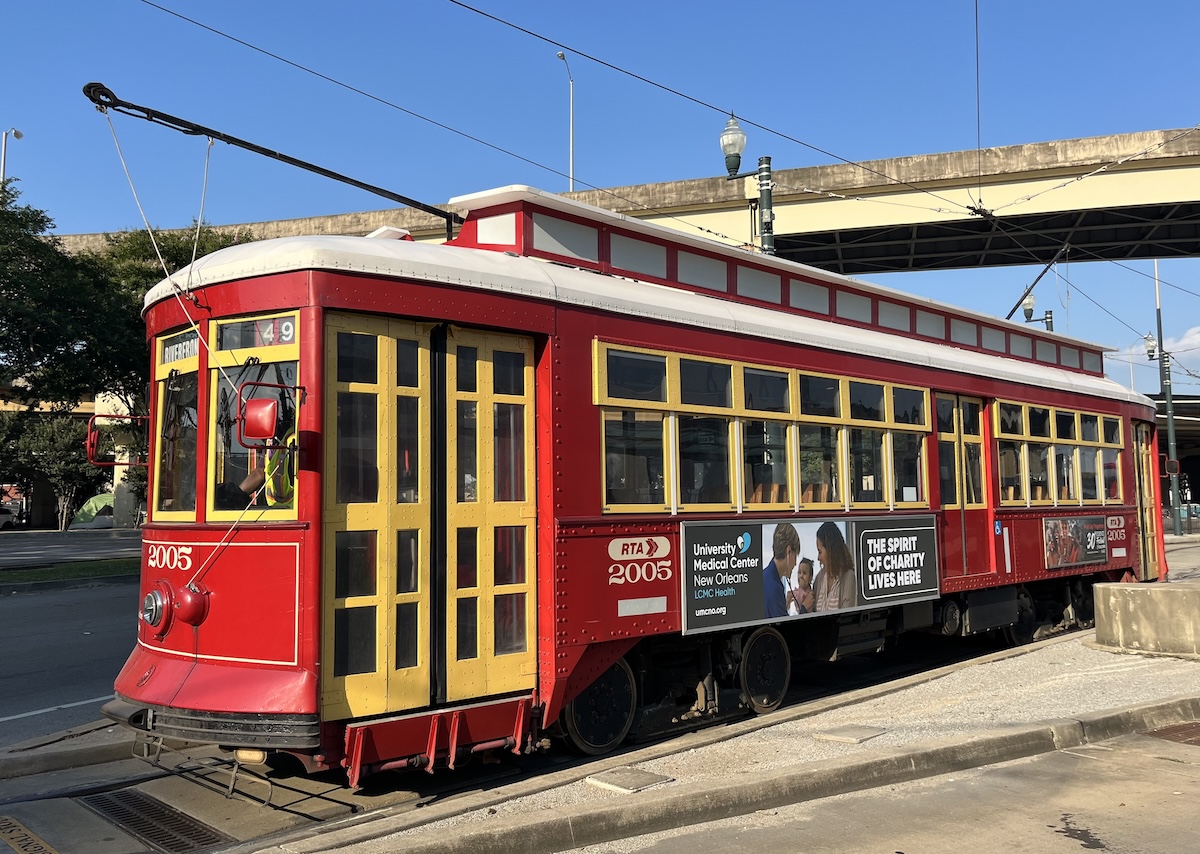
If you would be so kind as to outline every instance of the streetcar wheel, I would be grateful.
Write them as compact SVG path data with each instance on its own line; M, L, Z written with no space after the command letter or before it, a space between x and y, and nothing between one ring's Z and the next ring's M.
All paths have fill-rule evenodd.
M784 637L774 627L760 627L750 634L743 645L738 674L743 699L758 715L771 712L780 706L789 687L791 671L790 655Z
M1025 645L1032 642L1037 625L1034 604L1031 596L1027 590L1023 587L1018 590L1017 597L1017 618L1015 623L1004 628L1004 635L1009 644L1013 646Z
M569 744L580 753L587 755L599 755L610 751L622 743L633 725L637 696L634 673L623 657L611 667L579 695L567 704L562 714L562 725Z
M1077 626L1083 630L1095 627L1094 598L1091 584L1084 582L1076 582L1072 588L1072 604Z

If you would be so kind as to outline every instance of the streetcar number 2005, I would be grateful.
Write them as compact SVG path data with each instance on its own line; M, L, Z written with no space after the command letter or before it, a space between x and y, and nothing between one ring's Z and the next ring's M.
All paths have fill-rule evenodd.
M670 560L618 563L610 564L608 584L617 584L636 583L645 581L668 580L672 577L672 569Z
M152 568L187 571L192 568L191 546L158 545L153 544L148 546L148 566Z

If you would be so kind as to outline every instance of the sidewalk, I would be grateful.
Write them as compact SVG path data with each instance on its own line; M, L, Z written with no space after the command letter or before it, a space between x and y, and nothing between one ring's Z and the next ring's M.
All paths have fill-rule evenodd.
M1200 719L1200 662L1119 654L1088 648L1086 631L1015 649L907 679L882 697L872 688L828 699L801 713L784 709L770 716L776 725L750 732L755 720L722 728L719 742L702 744L714 735L709 730L592 764L586 771L565 772L496 789L402 815L383 815L365 823L345 822L314 833L231 850L277 854L420 852L449 854L501 849L508 854L545 854L692 825L814 799L955 772ZM619 791L587 780L624 767L666 779L642 791Z

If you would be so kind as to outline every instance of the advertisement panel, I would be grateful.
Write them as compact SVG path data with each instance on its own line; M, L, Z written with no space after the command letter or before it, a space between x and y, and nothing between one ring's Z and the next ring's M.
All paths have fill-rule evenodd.
M682 561L681 584L684 633L697 633L810 617L815 615L935 598L938 594L937 546L933 515L877 518L684 522L681 527Z
M1108 545L1109 536L1105 516L1089 516L1065 518L1043 518L1044 551L1047 569L1051 569L1109 562Z

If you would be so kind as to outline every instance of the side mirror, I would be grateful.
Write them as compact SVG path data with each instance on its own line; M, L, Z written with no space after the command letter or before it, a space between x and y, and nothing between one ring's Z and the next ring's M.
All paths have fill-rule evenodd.
M1166 459L1164 462L1164 467L1166 475L1178 475L1180 472L1180 467L1178 459Z
M262 398L256 398L243 401L239 440L270 441L275 437L275 433L278 414L278 400Z
M148 466L148 455L144 444L144 431L149 420L147 416L116 415L94 415L89 419L84 444L89 463L100 467L133 466ZM115 457L128 456L128 461L111 461L104 458L110 454ZM101 421L105 422L106 431L101 429ZM143 440L134 441L139 434Z

